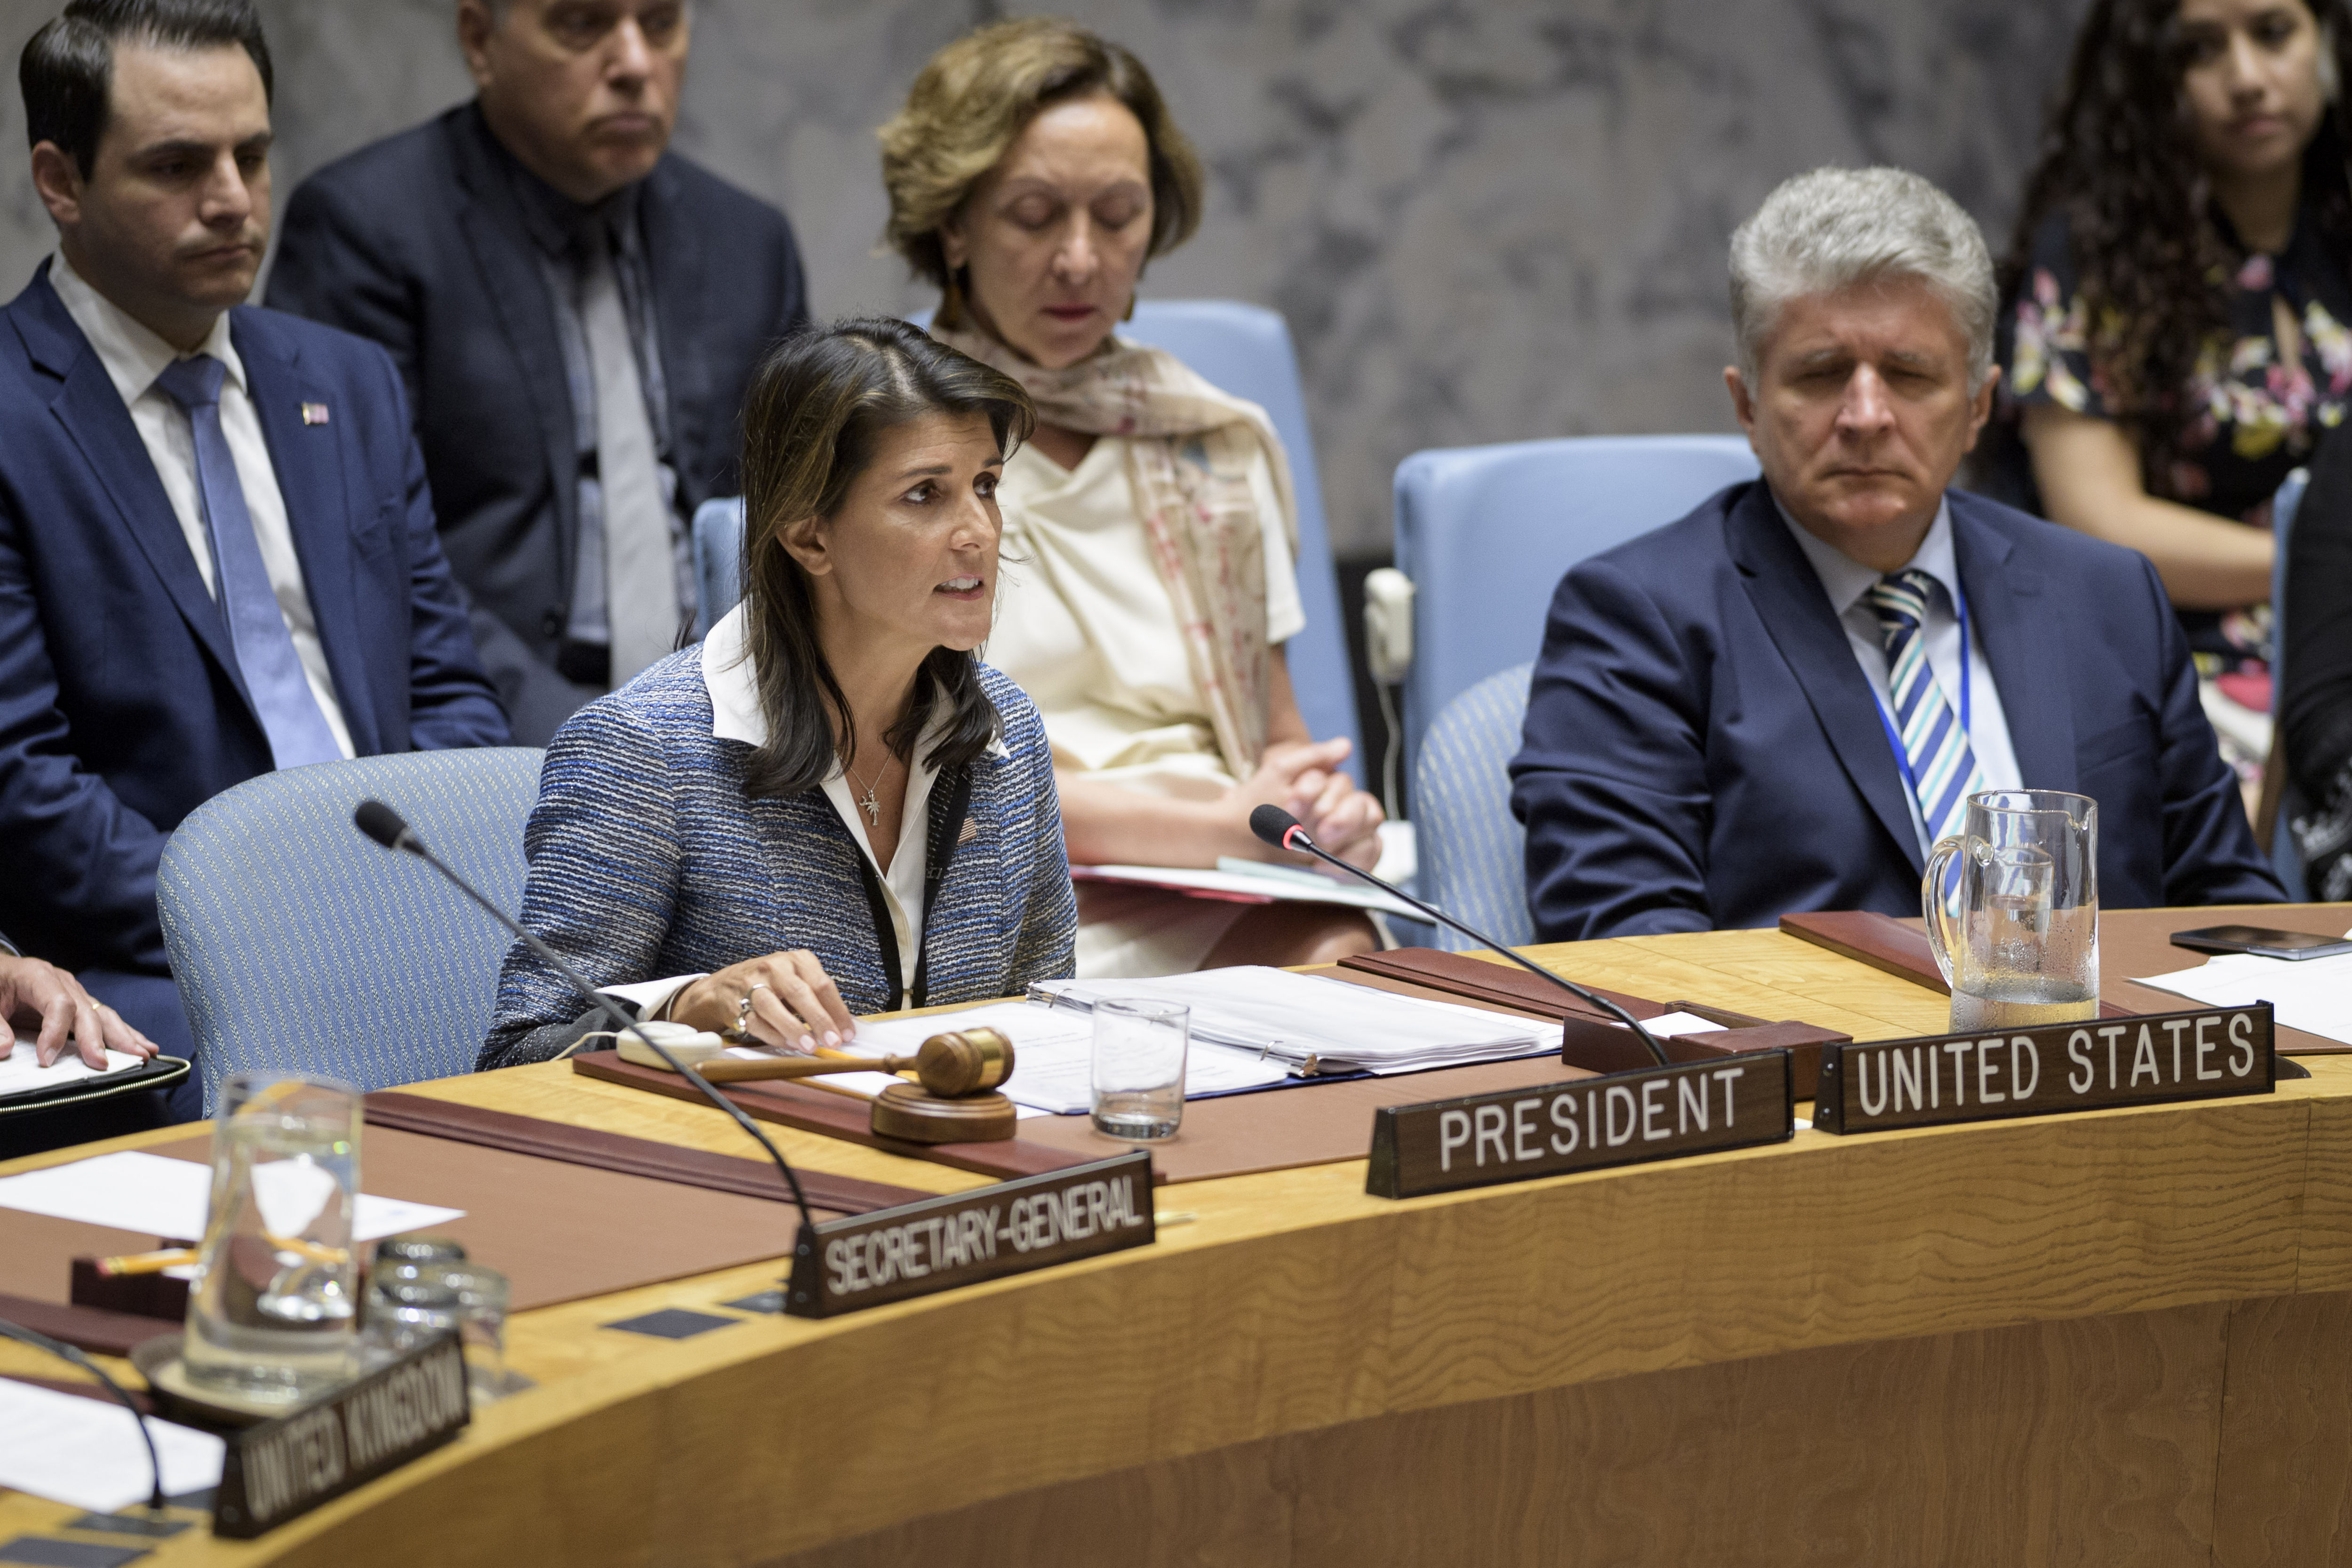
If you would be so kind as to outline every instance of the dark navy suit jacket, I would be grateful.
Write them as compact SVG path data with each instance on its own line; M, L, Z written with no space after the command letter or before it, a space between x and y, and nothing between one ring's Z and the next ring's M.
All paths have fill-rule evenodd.
M121 395L48 282L46 264L0 323L0 921L32 953L68 968L166 973L154 888L160 852L173 827L209 796L272 768L268 742L245 689L226 627ZM264 309L237 308L230 327L276 471L339 703L359 755L504 742L508 725L478 663L435 529L432 505L394 366L378 346ZM305 424L303 404L323 405L327 421Z
M1922 861L1901 778L1869 688L1822 586L1760 480L1726 489L1684 520L1578 565L1558 587L1535 672L1522 751L1512 763L1514 810L1527 826L1528 892L1538 931L1547 941L1770 924L1781 912L1853 909L1916 917ZM2238 790L2200 707L2190 657L2158 579L2146 558L1961 491L1949 494L1954 545L1972 621L2000 693L2024 784L2090 795L2099 803L2098 872L2102 904L2120 908L2281 900L2284 894L2255 847Z
M388 348L405 376L449 559L471 603L476 643L524 743L543 744L584 696L552 668L568 619L578 551L580 455L558 323L508 164L477 106L470 102L325 166L304 182L288 203L268 303L359 334ZM675 154L665 156L639 186L639 212L668 405L670 450L686 516L707 498L737 494L740 412L751 374L768 346L807 317L796 242L783 214Z

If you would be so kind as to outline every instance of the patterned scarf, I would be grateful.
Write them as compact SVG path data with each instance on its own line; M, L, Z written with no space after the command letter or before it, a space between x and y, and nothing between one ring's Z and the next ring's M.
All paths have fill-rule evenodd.
M1254 773L1266 743L1271 683L1262 521L1247 480L1253 457L1262 449L1270 463L1286 534L1296 553L1296 508L1286 457L1267 415L1258 405L1219 390L1163 350L1113 337L1092 356L1061 371L1042 369L977 330L933 327L937 340L1009 375L1029 393L1042 422L1090 434L1127 437L1130 480L1152 559L1181 626L1189 660L1228 771L1238 780Z

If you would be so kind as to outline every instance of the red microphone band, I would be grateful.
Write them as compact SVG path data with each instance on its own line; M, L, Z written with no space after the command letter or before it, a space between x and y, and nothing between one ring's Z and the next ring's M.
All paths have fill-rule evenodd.
M1295 824L1284 832L1282 842L1283 847L1295 852L1307 852L1292 842L1294 837L1305 837L1303 825Z

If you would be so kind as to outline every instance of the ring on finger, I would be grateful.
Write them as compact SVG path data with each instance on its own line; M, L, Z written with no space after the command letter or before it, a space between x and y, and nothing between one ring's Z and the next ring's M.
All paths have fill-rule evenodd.
M754 994L761 990L772 989L769 984L763 981L755 983L746 989L739 1000L737 1032L740 1034L748 1034L754 1005L753 1001Z

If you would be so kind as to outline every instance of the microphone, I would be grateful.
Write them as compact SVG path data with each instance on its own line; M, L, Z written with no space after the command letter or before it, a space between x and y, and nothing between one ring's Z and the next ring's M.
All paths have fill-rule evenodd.
M737 1121L767 1153L782 1173L807 1229L799 1246L809 1246L816 1223L795 1172L774 1144L746 1112L667 1049L607 997L599 993L566 962L427 848L395 810L381 801L368 798L354 808L353 823L364 835L387 848L415 854L477 903L560 975L584 999L603 1012L617 1031L635 1035L673 1071L682 1076L716 1107Z
M1254 835L1272 847L1311 855L1404 901L1437 922L1456 931L1619 1020L1636 1036L1660 1066L1672 1065L1664 1048L1629 1012L1612 1001L1539 966L1502 943L1377 877L1320 848L1293 815L1272 804L1257 805L1248 822Z

